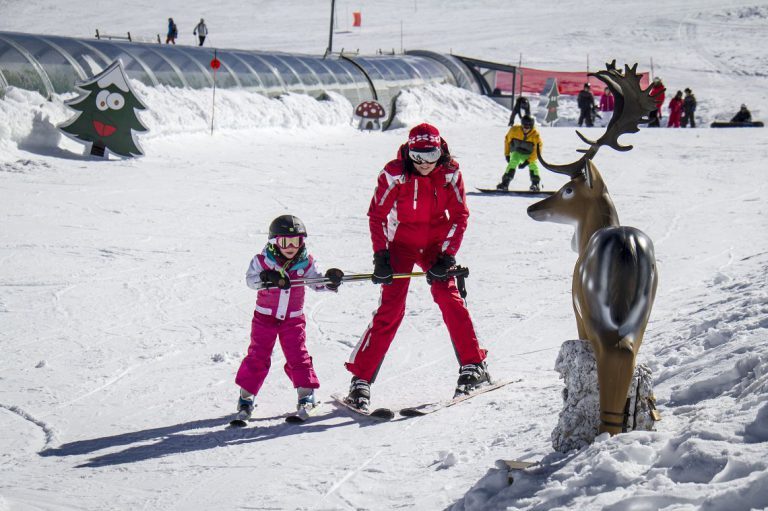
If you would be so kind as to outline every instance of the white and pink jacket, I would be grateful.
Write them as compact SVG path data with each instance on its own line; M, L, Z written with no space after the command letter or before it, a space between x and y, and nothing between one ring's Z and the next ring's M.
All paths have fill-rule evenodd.
M325 284L319 284L308 286L298 286L284 290L276 288L265 289L260 277L261 272L267 270L275 270L288 275L289 279L306 278L322 278L323 276L313 257L304 250L291 261L287 268L283 269L281 265L266 248L261 253L254 256L246 273L246 282L249 288L258 290L255 311L261 314L274 317L279 320L301 316L303 311L305 292L305 287L310 287L318 291L326 290Z

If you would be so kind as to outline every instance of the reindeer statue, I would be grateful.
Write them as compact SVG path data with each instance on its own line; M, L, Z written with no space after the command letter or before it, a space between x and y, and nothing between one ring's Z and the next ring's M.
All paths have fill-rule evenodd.
M530 206L526 212L534 220L571 224L576 227L571 247L579 254L573 271L572 298L579 338L589 340L596 356L600 404L600 432L619 433L622 429L628 390L631 382L637 353L641 344L653 303L657 286L657 275L653 245L649 237L637 228L620 226L617 213L602 177L591 160L601 146L606 145L620 151L629 151L633 146L621 146L617 140L621 134L639 132L638 123L647 122L646 116L656 105L648 89L642 90L636 64L631 68L627 65L623 74L617 69L613 60L604 70L589 74L603 81L615 96L615 110L604 134L596 141L591 141L577 131L577 135L590 146L579 160L565 165L550 165L540 156L541 163L548 170L570 176L571 180L551 196Z

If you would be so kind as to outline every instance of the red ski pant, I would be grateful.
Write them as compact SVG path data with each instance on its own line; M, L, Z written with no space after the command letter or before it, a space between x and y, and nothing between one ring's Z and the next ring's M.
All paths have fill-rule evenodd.
M380 305L374 313L373 320L364 333L346 365L347 369L356 376L370 382L373 381L405 314L405 305L410 279L395 279L391 285L381 285ZM450 278L447 282L433 281L430 292L441 311L460 364L478 363L486 359L486 350L481 349L467 308L457 289L454 278ZM412 272L415 263L427 270L434 261L437 250L430 251L395 247L390 247L390 261L395 274Z
M306 348L305 317L301 316L279 320L275 317L254 312L251 331L251 340L247 354L241 363L236 376L236 384L254 395L258 393L271 367L271 355L277 338L279 337L282 350L286 359L284 370L294 387L319 388L319 381L313 367L312 359Z

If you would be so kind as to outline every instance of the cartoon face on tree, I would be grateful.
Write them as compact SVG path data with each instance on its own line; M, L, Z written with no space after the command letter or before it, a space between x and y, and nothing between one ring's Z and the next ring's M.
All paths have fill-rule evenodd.
M58 127L70 138L91 145L90 153L99 156L105 156L105 149L121 157L131 157L144 155L135 137L135 133L148 131L136 115L136 110L147 109L132 90L119 60L117 60L101 73L77 85L82 94L75 99L67 101L67 105L80 113L76 117Z

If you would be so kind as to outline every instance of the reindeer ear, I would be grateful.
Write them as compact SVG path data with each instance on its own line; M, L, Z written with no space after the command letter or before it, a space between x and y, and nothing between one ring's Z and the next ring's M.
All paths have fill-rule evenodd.
M585 177L587 185L590 189L593 189L594 178L595 174L594 173L596 169L595 168L591 160L587 160L584 170Z

